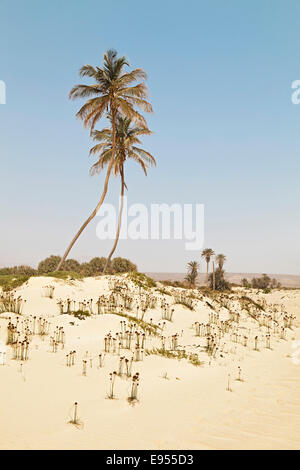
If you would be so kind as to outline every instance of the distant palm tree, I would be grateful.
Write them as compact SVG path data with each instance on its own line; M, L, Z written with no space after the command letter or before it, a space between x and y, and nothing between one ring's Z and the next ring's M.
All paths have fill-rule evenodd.
M209 265L211 258L215 253L214 252L211 248L207 248L202 251L201 256L205 259L207 268L206 279L206 283L208 287L209 275Z
M195 286L198 275L199 267L199 263L196 261L192 261L187 264L188 269L188 273L185 279L189 282L190 285L194 287Z
M105 198L107 192L109 179L115 156L116 138L116 120L118 112L134 121L145 128L147 128L147 124L144 118L134 107L138 107L147 112L152 112L152 108L150 104L146 99L147 95L147 88L144 83L140 83L134 86L130 85L139 79L146 80L146 74L144 70L140 68L135 69L129 72L124 72L125 66L129 66L127 59L124 57L117 57L117 52L113 50L109 50L104 55L103 65L102 68L96 66L95 68L90 65L85 65L79 70L82 77L86 76L95 80L95 83L91 85L76 85L71 91L69 95L70 99L84 98L89 98L79 111L76 116L83 120L84 126L90 128L92 133L95 126L96 122L108 113L110 117L112 128L112 146L111 159L109 163L104 184L104 188L99 202L93 212L80 228L68 247L57 268L58 271L67 257L74 244L90 221L95 217Z
M221 269L223 269L224 264L226 260L226 256L223 254L219 254L217 255L216 256L216 260L218 264L218 267Z
M121 190L120 207L118 219L118 225L114 245L106 261L103 272L105 272L118 243L120 233L122 217L124 192L127 188L124 176L124 167L126 160L130 159L136 161L142 168L146 176L149 165L156 165L155 158L148 152L138 146L141 142L138 136L145 135L150 135L151 131L147 128L143 127L135 127L131 119L118 115L116 123L116 151L113 165L113 169L115 176L120 175L121 181ZM100 172L104 167L108 165L112 157L112 145L113 141L111 129L108 128L101 131L95 131L92 133L93 139L99 143L91 149L90 154L98 154L98 161L91 167L91 175Z

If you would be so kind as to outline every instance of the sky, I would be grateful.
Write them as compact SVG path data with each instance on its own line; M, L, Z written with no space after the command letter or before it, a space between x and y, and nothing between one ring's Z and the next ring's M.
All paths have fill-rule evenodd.
M300 130L300 106L292 103L292 81L300 79L300 60L299 1L259 0L244 2L237 0L138 1L66 0L0 0L0 79L6 83L6 105L0 105L0 144L1 166L0 202L1 225L0 236L0 266L23 264L35 265L49 254L62 254L80 226L97 204L103 187L104 174L89 177L89 168L93 162L88 155L92 144L88 131L75 116L83 101L68 101L68 93L75 84L85 82L77 74L83 64L101 65L104 52L111 47L127 57L132 67L142 67L148 72L149 97L155 112L146 118L153 135L143 138L143 146L156 157L157 165L146 178L134 163L128 163L126 170L128 204L141 203L149 207L151 203L205 204L204 245L226 255L226 271L241 272L300 274L299 170ZM184 272L189 260L201 261L201 250L187 251L183 240L121 240L114 255L127 257L136 263L141 271L166 272ZM113 242L100 240L95 233L100 217L96 217L79 239L69 256L84 262L95 256L107 256ZM106 202L117 204L120 182L112 177ZM106 125L105 120L96 125L100 129Z

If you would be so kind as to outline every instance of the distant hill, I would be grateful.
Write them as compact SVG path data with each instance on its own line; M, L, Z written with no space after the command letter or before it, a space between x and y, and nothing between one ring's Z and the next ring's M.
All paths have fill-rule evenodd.
M290 287L294 288L299 287L300 289L300 275L278 274L269 274L270 278L274 278L280 282L283 287ZM183 281L187 273L154 273L148 272L144 274L146 274L155 280ZM240 284L242 279L245 278L250 281L254 277L260 277L263 273L226 273L225 276L228 281L232 283ZM198 277L200 285L205 284L206 276L203 272Z

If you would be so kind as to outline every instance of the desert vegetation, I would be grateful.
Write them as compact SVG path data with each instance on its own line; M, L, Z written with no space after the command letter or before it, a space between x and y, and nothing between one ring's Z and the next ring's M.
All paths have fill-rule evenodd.
M201 388L210 375L207 370L212 366L223 378L214 383L214 393L238 396L251 379L247 367L247 357L254 359L267 352L272 355L280 345L288 342L295 333L297 325L295 316L286 310L283 305L266 302L268 297L243 288L220 290L204 287L185 288L172 285L167 287L136 271L69 282L70 278L51 281L47 278L34 276L21 288L22 297L18 291L2 293L1 333L5 333L6 352L0 354L0 366L9 364L13 375L12 364L18 364L16 371L29 386L38 379L34 375L40 366L45 367L45 378L51 369L51 380L59 380L60 393L64 394L64 387L68 388L68 395L63 398L71 407L62 418L62 422L73 424L84 433L83 421L78 416L78 400L81 404L80 412L84 418L84 422L90 425L94 411L85 410L86 400L77 392L83 380L91 398L94 410L100 409L106 413L114 413L124 405L131 414L129 406L146 407L151 405L152 395L164 393L158 381L163 377L170 386L179 380L182 395L185 386L194 387L200 382ZM47 306L49 314L43 315L30 312L30 305L39 305L41 311ZM98 270L103 260L94 258L91 262ZM40 296L39 304L31 304L32 299L37 299L38 291ZM196 394L196 403L199 398L200 388ZM70 379L72 390L67 385ZM174 389L176 403L176 385ZM30 301L25 303L23 297Z
M265 290L263 291L266 293L270 292L271 289L277 289L281 287L281 286L280 282L273 278L271 278L266 274L262 274L262 276L257 278L252 278L251 282L250 280L249 282L246 278L243 278L241 282L243 287L250 288Z
M37 269L27 266L4 267L0 269L0 286L3 291L10 291L20 286L29 280L33 276L45 275L61 279L66 279L70 278L79 279L86 277L99 276L103 274L103 269L106 263L106 258L102 257L96 257L87 262L81 263L74 259L68 259L63 264L60 271L55 270L58 262L60 262L61 258L55 255L51 255L40 262ZM125 258L120 257L116 257L109 262L107 272L110 274L127 273L128 272L137 273L137 265ZM136 274L136 279L138 279L139 274Z

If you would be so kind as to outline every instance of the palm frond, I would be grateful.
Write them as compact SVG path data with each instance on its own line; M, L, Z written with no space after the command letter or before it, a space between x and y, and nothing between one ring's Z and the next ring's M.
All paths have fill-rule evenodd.
M97 70L89 64L86 64L80 68L79 75L83 77L86 76L91 77L95 77L97 74Z
M112 152L111 148L103 152L101 156L96 163L94 163L90 169L90 175L92 176L102 171L109 162L111 158L112 154Z
M132 82L140 80L145 80L147 79L147 75L145 71L140 68L136 68L138 69L135 69L130 72L123 74L119 79L119 87L124 87L131 84Z
M142 126L146 128L147 126L146 119L145 121L144 117L133 108L132 104L121 98L117 98L117 104L119 108L121 113L125 116L135 121L137 124Z
M147 97L148 95L148 90L145 84L144 83L140 83L136 85L131 87L118 88L117 93L120 96L128 96L137 97L143 99Z
M132 149L143 159L148 163L151 165L156 166L156 161L155 159L150 153L143 149L133 146Z

